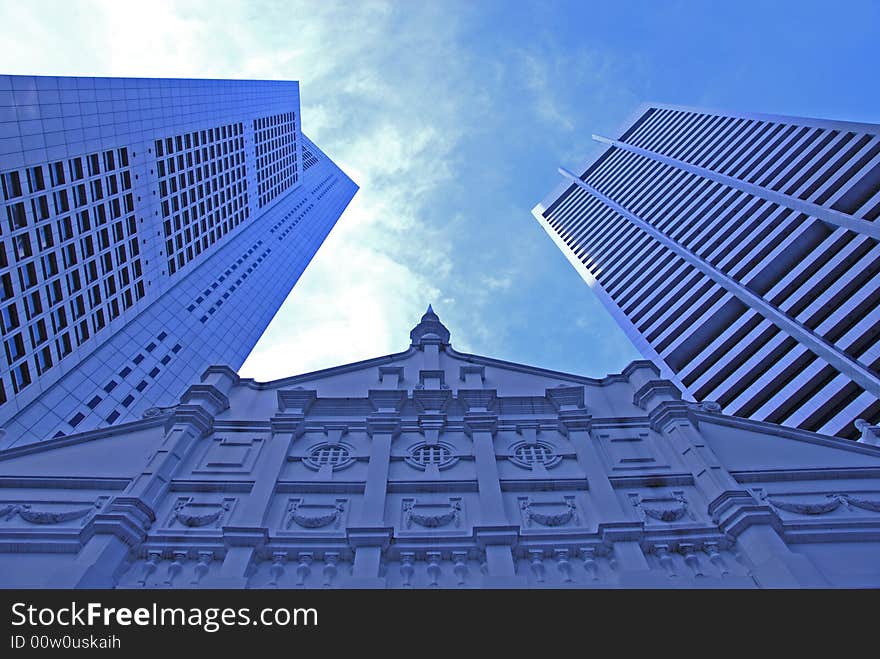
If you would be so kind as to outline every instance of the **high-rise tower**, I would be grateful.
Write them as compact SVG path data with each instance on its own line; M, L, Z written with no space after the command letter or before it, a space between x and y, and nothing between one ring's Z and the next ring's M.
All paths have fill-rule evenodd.
M356 191L358 187L301 132L298 82L0 76L0 239L0 285L4 353L0 361L0 424L6 430L1 445L14 446L139 417L148 409L174 400L207 365L220 361L239 368Z
M880 125L756 114L741 114L653 104L642 106L614 139L594 136L605 148L573 173L560 169L566 179L532 211L534 215L639 349L696 400L716 400L727 413L850 438L859 436L853 421L861 418L875 425L880 417L880 245Z

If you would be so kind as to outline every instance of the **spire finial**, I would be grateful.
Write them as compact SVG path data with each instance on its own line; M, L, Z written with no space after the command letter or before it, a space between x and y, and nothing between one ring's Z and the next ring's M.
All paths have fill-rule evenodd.
M450 332L442 323L433 308L431 304L429 304L425 313L422 317L420 322L410 333L411 340L413 345L419 345L424 342L438 342L442 345L448 345L450 341Z

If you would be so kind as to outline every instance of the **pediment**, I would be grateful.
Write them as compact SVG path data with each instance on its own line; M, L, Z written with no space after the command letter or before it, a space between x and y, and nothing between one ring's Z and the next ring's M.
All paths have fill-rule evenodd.
M124 424L113 428L85 433L80 436L63 437L0 452L0 477L93 478L130 478L139 473L162 440L164 433L162 424L138 422L134 424Z
M715 423L701 421L701 430L708 444L723 465L731 472L786 470L826 470L853 468L880 468L880 449L856 443L851 440L832 438L747 420L734 419L728 420L722 417Z

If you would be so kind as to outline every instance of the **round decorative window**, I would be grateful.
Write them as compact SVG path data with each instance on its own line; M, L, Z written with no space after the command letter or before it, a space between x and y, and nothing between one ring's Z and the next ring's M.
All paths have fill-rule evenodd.
M525 468L530 469L537 465L543 465L546 469L554 466L561 460L561 456L557 455L554 449L550 444L543 442L530 443L520 442L512 447L510 457L510 461L519 466Z
M458 459L454 454L453 449L450 445L443 443L429 444L425 443L421 443L411 447L409 457L406 459L409 464L419 469L425 470L428 465L434 465L439 469L447 468L453 465Z
M334 470L338 470L346 467L354 461L350 447L344 444L331 444L325 443L317 445L311 449L308 456L303 458L303 462L308 466L316 470L329 465Z

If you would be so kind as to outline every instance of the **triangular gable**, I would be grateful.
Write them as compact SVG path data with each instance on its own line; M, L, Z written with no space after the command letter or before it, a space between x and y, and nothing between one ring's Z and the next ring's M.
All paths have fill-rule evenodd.
M748 471L837 469L846 468L880 468L880 449L855 443L851 440L832 438L747 420L719 418L717 423L701 422L701 429L709 445L725 468L733 472Z
M140 472L164 436L163 428L155 423L146 425L142 422L131 424L122 424L113 428L86 433L77 437L67 437L11 449L0 452L0 477L93 478L129 478Z

